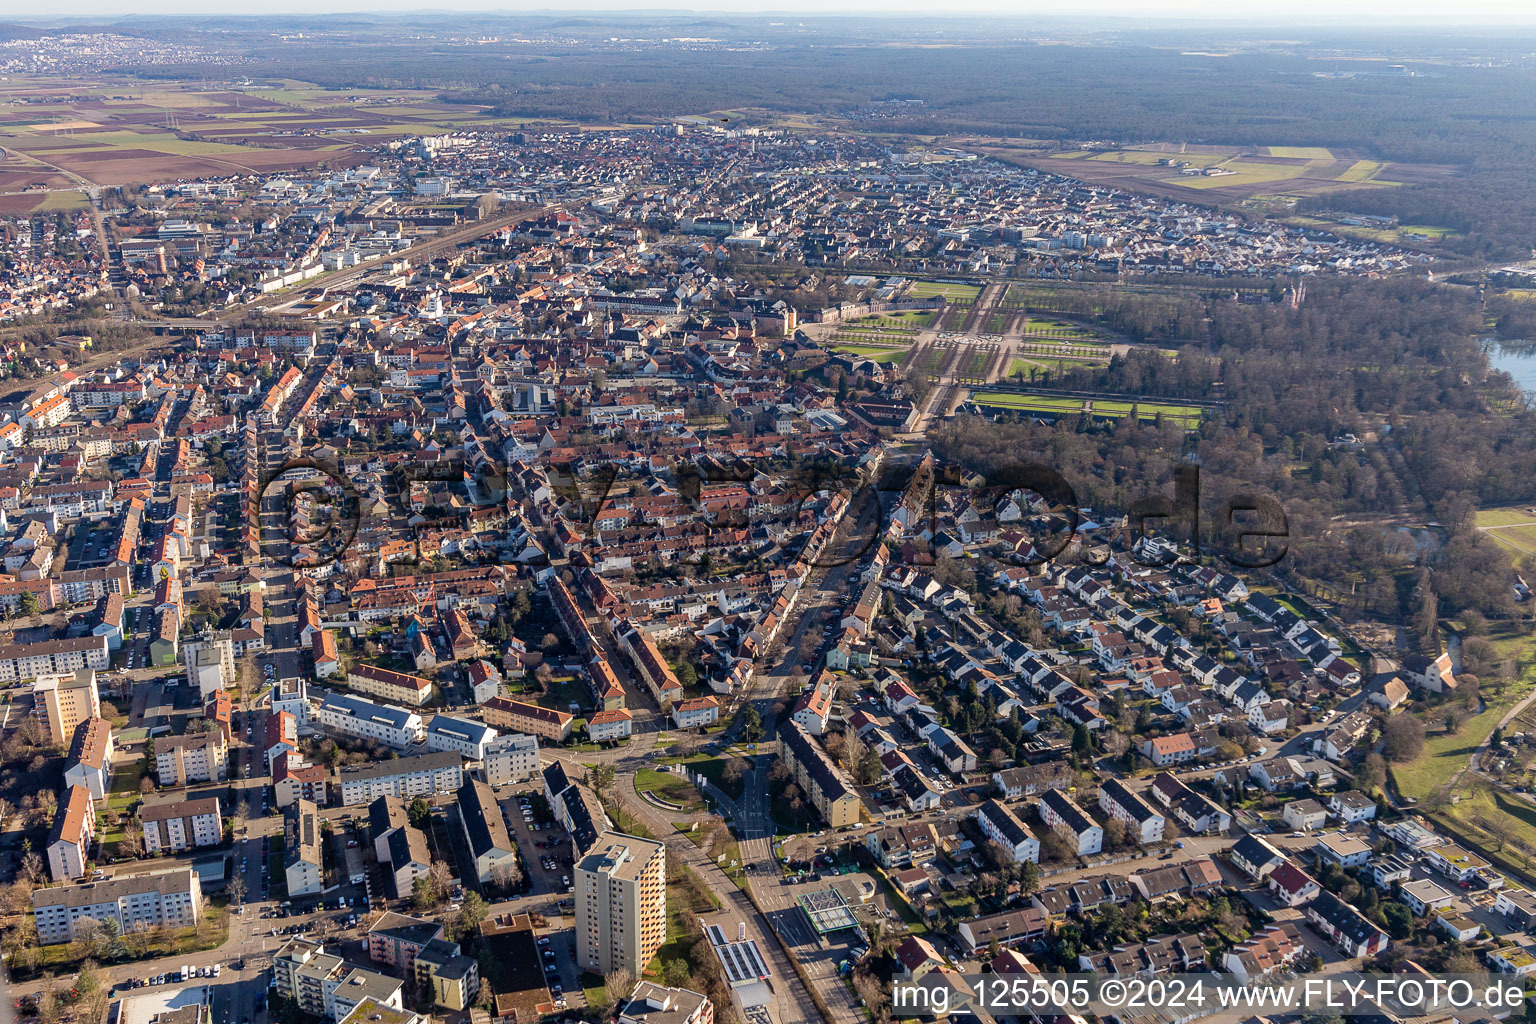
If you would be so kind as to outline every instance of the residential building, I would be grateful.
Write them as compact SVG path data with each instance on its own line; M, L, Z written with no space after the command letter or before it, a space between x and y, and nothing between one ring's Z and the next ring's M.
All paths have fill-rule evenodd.
M968 953L974 954L979 950L987 950L994 940L1001 946L1007 947L1020 942L1033 941L1045 935L1049 917L1037 907L1025 907L984 916L961 922L956 931L957 938Z
M490 787L476 780L468 780L458 789L457 806L466 847L474 862L477 880L480 884L508 888L519 876L516 846L509 835L503 813Z
M399 797L381 796L369 804L369 817L377 861L391 881L395 898L405 898L412 894L414 879L427 876L432 863L424 831L410 824L405 804Z
M463 785L462 760L458 754L450 751L439 751L367 764L346 766L337 770L333 785L336 801L343 806L355 806L369 803L381 796L395 796L408 802L418 796L427 797L455 792Z
M318 810L313 802L299 799L284 811L284 836L283 859L287 890L291 898L319 893L323 887L323 860L322 839Z
M1286 824L1295 829L1309 831L1322 827L1327 820L1327 810L1319 801L1309 798L1287 802L1283 807L1282 818Z
M714 1024L714 1010L712 1002L705 996L686 989L666 987L642 980L635 988L618 1016L618 1024Z
M444 928L438 923L393 912L385 912L368 931L366 943L369 960L393 968L407 976L411 975L416 957L428 944L442 937Z
M111 763L114 746L110 723L99 717L93 717L83 722L76 728L67 760L64 781L66 785L83 785L95 801L105 800L110 789Z
M1099 805L1101 809L1124 824L1129 838L1141 845L1162 841L1166 819L1117 778L1109 778L1102 781L1099 796Z
M236 682L234 640L231 632L209 630L184 640L181 645L181 653L186 666L188 684L196 689L205 702L216 690L228 690Z
M1269 925L1224 954L1221 964L1223 971L1235 974L1245 985L1270 976L1275 972L1288 968L1306 955L1308 951L1297 927L1291 921Z
M1388 936L1351 906L1324 889L1306 909L1307 917L1319 932L1349 957L1360 957L1374 955L1385 951L1390 944Z
M718 721L720 706L718 699L712 695L678 701L674 706L671 715L675 727L680 729L706 727Z
M620 707L607 710L597 711L590 715L587 721L588 738L594 742L614 742L628 738L633 733L633 715L627 710Z
M273 953L272 982L278 992L308 1014L335 1022L352 1021L366 1015L371 1024L383 1024L387 1012L390 1020L404 1020L403 1013L398 1019L393 1011L403 1011L403 981L367 969L348 965L341 957L324 952L324 946L301 939L289 939ZM372 1014L359 1014L360 1008L372 1009Z
M417 981L429 995L434 1006L461 1013L470 1009L480 990L478 962L473 958L463 954L458 944L439 937L426 945L415 958L413 973Z
M1039 863L1040 842L1007 806L992 798L978 806L976 817L983 834L992 842L998 844L1007 854L1011 863L1017 864L1024 861Z
M171 787L184 786L197 782L217 782L227 779L227 748L222 734L218 729L178 736L161 736L153 738L157 776L161 785Z
M37 678L33 686L34 711L44 728L45 739L54 746L63 747L72 741L80 724L92 718L101 718L100 697L93 668L83 668L63 674L48 674Z
M482 718L487 724L500 729L532 735L555 742L560 742L569 738L575 717L571 714L495 695L481 704Z
M472 761L484 760L488 745L498 734L494 728L477 721L439 714L433 716L427 727L427 745L429 751L452 751Z
M795 721L787 721L780 729L780 756L793 774L798 785L829 826L835 828L857 823L862 805L851 781L846 776L841 767L834 763L819 744Z
M1059 790L1048 790L1040 795L1040 812L1042 821L1064 838L1077 856L1085 856L1100 852L1103 839L1103 830L1076 802Z
M315 715L321 728L345 736L377 742L398 749L404 749L425 740L425 728L419 715L405 709L378 703L356 696L331 692L324 692Z
M1326 834L1318 838L1313 847L1313 851L1319 858L1321 862L1325 861L1346 869L1353 869L1364 865L1370 857L1372 852L1369 844L1357 837L1346 833L1338 832Z
M355 665L346 671L346 684L352 689L378 696L386 701L410 707L420 707L430 702L434 688L432 682L421 677L368 665Z
M187 927L197 924L202 896L198 875L189 866L153 874L129 875L105 881L33 890L31 896L40 944L44 945L72 941L76 923L84 918L114 922L120 934L131 934L153 927Z
M602 977L622 968L637 977L666 939L666 886L665 847L658 842L606 831L574 868L575 906L575 936L578 966Z
M63 801L58 805L46 846L47 861L51 879L57 883L84 877L96 826L95 808L89 791L82 785L72 785L66 790Z
M540 763L538 741L535 736L515 733L508 733L494 738L487 743L482 764L485 781L492 786L497 786L530 780L540 774Z
M223 838L222 818L219 799L215 796L194 799L146 801L140 804L138 815L143 834L144 848L147 853L178 852L199 847L219 845Z
M45 677L74 676L83 670L102 671L110 666L110 653L107 637L102 635L88 635L79 637L0 646L0 681L6 682L32 679L41 682ZM61 745L72 733L65 731L57 742ZM81 719L91 715L81 714Z

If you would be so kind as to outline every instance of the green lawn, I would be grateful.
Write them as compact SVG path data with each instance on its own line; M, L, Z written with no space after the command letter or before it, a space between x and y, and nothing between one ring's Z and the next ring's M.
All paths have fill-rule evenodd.
M149 944L143 956L137 955L137 950L125 942L124 947L128 955L113 962L130 962L195 953L214 949L226 942L229 936L229 915L225 906L221 903L208 906L200 927L173 930ZM72 973L79 968L81 961L75 943L61 943L39 947L39 967L55 973Z
M1054 398L993 392L978 391L971 398L976 404L1018 409L1029 411L1062 412L1080 412L1084 403L1080 399Z
M891 363L898 362L905 357L907 349L903 348L876 346L850 345L836 345L833 350L840 352L871 359L879 363Z
M688 813L702 812L705 808L705 802L696 789L684 776L674 773L663 773L651 768L641 768L634 776L635 791L642 793L651 793L663 800L678 806Z
M745 866L738 843L729 837L729 832L724 833L728 841L722 843L709 830L692 828L692 823L675 823L675 827L697 847L710 855L738 888L744 888Z
M1454 735L1432 727L1420 757L1410 764L1393 766L1391 772L1398 789L1403 796L1422 801L1439 790L1460 770L1466 768L1470 756L1491 733L1504 714L1527 694L1536 680L1536 673L1526 665L1517 679L1499 687L1484 685L1481 693L1487 705L1482 713L1468 717ZM1529 638L1506 632L1492 634L1488 638L1501 652L1518 656L1529 644Z
M926 298L936 296L941 296L952 302L969 303L974 302L981 290L978 286L953 283L946 283L927 281L916 281L911 286L907 294L913 298Z

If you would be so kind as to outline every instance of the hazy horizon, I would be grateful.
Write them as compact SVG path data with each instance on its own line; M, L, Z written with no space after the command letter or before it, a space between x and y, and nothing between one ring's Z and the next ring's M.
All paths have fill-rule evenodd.
M233 0L214 13L197 0L138 0L133 5L97 0L61 0L46 18L25 15L0 18L18 24L40 25L75 18L122 18L163 15L211 18L233 15L307 14L317 16L343 14L464 13L632 15L651 14L824 17L933 16L934 6L927 0L847 0L831 5L808 0L773 0L765 4L602 0L573 0L556 8L544 2L520 5L498 0L454 0L438 5L415 0ZM1512 0L1492 0L1448 10L1443 4L1419 0L1360 0L1350 3L1331 3L1326 0L1298 0L1265 6L1261 14L1223 0L1180 0L1154 8L1121 0L1087 0L1072 5L1056 0L1038 3L1016 3L963 0L935 20L963 17L1066 17L1087 22L1097 18L1152 22L1203 22L1225 26L1247 24L1271 26L1293 24L1299 29L1329 26L1396 28L1536 25L1536 5Z

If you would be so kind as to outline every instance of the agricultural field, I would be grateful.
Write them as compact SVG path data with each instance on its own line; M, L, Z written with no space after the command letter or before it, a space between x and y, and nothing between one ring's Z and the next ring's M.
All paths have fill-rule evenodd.
M1417 244L1434 243L1457 234L1453 229L1432 225L1405 225L1376 227L1362 224L1345 224L1325 217L1296 215L1283 218L1285 222L1293 225L1324 230L1340 236L1389 244Z
M350 166L365 162L368 155L357 150L392 139L474 127L517 127L526 120L489 118L483 106L440 104L430 92L405 90L326 90L302 82L280 81L275 87L203 88L169 82L147 85L138 79L103 77L67 81L13 76L0 84L0 213L72 208L77 202L67 196L52 200L46 190L88 185L108 186L204 176L263 173L316 165Z
M910 298L926 298L936 296L941 296L951 303L969 304L974 302L981 290L978 286L954 283L925 281L917 281L912 283L906 295Z
M1201 195L1221 199L1287 204L1296 197L1322 194L1347 188L1388 187L1434 181L1455 175L1451 166L1373 161L1358 153L1319 147L1244 147L1175 143L1156 143L1124 149L1055 151L997 139L973 139L965 141L981 152L1012 163L1068 175L1095 184L1136 189L1179 198ZM1184 174L1172 163L1185 163L1194 168L1218 167L1235 173L1211 176Z

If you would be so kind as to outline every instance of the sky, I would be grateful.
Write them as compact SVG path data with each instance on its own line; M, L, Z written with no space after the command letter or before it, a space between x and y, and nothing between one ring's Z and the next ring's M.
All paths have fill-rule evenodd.
M556 5L547 0L519 3L502 0L226 0L212 8L203 0L56 0L47 7L49 17L115 17L137 14L357 13L371 11L405 11L608 12L673 10L743 15L793 14L920 15L996 15L1027 16L1033 14L1129 17L1142 22L1164 19L1194 19L1225 23L1260 19L1267 24L1291 22L1301 26L1350 24L1400 28L1406 23L1467 25L1536 25L1536 4L1528 0L1478 0L1450 5L1441 0L1267 0L1262 5L1245 0L1033 0L953 0L938 7L930 0L608 0L564 0ZM42 20L13 11L0 19Z

